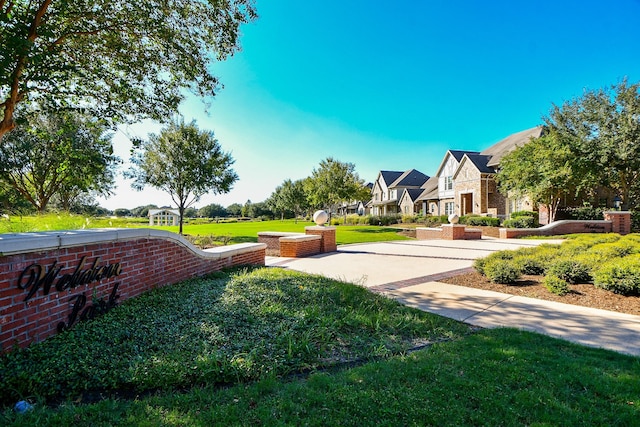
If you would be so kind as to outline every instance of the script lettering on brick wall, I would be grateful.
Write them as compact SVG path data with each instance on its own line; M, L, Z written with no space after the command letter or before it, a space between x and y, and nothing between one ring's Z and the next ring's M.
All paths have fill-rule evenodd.
M101 265L100 257L97 257L89 268L85 269L86 256L82 256L73 273L60 276L62 268L57 261L53 261L49 267L45 269L41 264L34 263L26 267L19 276L17 284L18 288L28 291L24 300L25 304L41 290L43 295L48 295L53 288L58 292L74 288L120 275L122 270L120 263L108 264ZM59 322L56 330L61 331L69 329L76 321L88 320L105 313L116 306L119 297L117 293L120 283L116 281L106 302L103 298L95 299L91 304L87 304L87 296L83 293L71 297L72 309L67 322Z

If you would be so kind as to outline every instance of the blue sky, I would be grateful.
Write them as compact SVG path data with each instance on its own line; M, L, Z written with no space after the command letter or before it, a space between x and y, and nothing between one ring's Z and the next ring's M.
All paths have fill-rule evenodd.
M515 132L536 126L552 106L581 95L585 89L596 89L616 83L626 77L632 82L640 81L640 0L588 1L399 1L388 3L354 0L311 2L283 0L257 1L260 19L242 28L242 50L226 61L213 66L225 87L208 105L192 96L179 109L187 120L195 119L200 127L213 130L224 150L231 152L236 161L234 167L240 178L229 194L204 196L196 206L264 201L283 180L308 177L321 160L330 156L356 165L356 170L365 181L374 181L378 171L416 169L433 176L447 149L481 150ZM171 205L169 195L150 189L140 192L131 191L130 183L120 177L115 195L100 204L111 209L149 204ZM131 147L125 134L143 137L160 129L159 124L146 122L121 129L113 140L117 153L126 161Z

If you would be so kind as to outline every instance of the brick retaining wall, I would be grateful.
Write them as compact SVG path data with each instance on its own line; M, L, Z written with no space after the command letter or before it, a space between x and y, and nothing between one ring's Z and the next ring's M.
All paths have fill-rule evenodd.
M280 240L280 257L290 257L297 258L315 255L321 252L321 248L322 240L320 236L314 235L299 235L301 236L287 237L282 237Z
M499 230L500 238L514 238L533 235L540 235L545 236L560 235L578 233L605 233L612 232L612 224L610 221L598 220L563 220L556 221L542 227L533 229L514 229L502 228Z
M74 307L82 306L82 299L87 299L77 314L91 317L93 296L109 301L115 286L118 303L151 289L176 283L188 278L199 276L228 267L243 265L265 265L265 244L251 243L214 248L203 251L196 248L179 235L159 230L139 229L117 230L111 229L64 232L8 234L0 235L0 349L7 352L14 345L22 347L34 342L38 342L56 333L59 324L70 323ZM101 280L90 280L92 275L103 275ZM48 290L46 276L51 271ZM44 279L36 282L39 271ZM28 299L29 291L36 289L35 293Z

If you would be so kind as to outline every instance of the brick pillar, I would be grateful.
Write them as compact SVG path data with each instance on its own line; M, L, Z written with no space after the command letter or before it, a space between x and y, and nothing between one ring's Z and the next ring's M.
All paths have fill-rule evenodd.
M604 220L612 222L612 232L618 233L622 235L630 234L631 230L631 213L628 211L609 211L604 213Z
M305 228L305 234L310 235L317 235L321 236L321 242L320 253L332 252L337 250L336 239L336 228L329 226L309 226Z
M442 239L447 240L465 240L465 225L453 224L441 224L442 232Z

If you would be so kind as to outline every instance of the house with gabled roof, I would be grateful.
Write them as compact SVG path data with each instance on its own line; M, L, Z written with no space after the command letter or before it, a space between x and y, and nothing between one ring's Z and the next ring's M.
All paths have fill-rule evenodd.
M422 212L434 215L448 215L454 213L461 215L477 214L503 217L515 211L522 210L531 210L535 207L526 199L510 199L498 192L495 177L498 170L500 161L504 155L525 144L532 138L540 137L542 133L542 127L535 127L511 135L488 148L480 152L474 151L448 150L443 159L436 173L437 186L435 180L430 180L424 185L422 194L418 197L418 201L422 203Z
M404 190L407 189L419 189L430 177L415 169L411 169L404 172L396 171L380 171L372 189L371 213L374 215L383 215L396 214L400 213L399 202Z
M449 215L453 213L457 213L454 185L454 176L463 158L467 154L479 154L479 152L474 151L452 150L448 150L443 159L435 175L438 177L438 196L439 204L438 215Z
M420 213L422 208L422 203L418 201L418 197L422 194L423 190L420 188L416 189L404 189L398 203L400 213L404 215L412 215Z
M434 175L427 180L421 187L422 192L418 197L416 201L422 204L422 213L426 215L428 214L433 215L439 215L439 199L438 176Z

